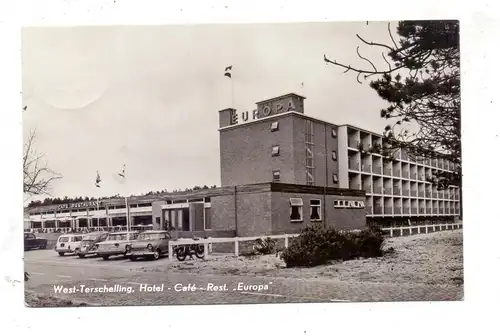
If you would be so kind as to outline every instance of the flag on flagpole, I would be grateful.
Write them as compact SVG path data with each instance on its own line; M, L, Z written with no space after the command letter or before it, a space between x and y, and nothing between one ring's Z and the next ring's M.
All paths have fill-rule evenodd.
M225 76L231 79L232 77L231 70L232 72L232 65L228 66L227 66L224 71L225 72L224 75Z
M120 184L124 184L126 179L126 168L125 164L124 164L119 172L113 175L114 179Z
M125 164L124 164L120 173L117 174L124 179L125 179Z
M100 184L101 180L98 170L97 173L95 182L95 186L99 188L100 188Z

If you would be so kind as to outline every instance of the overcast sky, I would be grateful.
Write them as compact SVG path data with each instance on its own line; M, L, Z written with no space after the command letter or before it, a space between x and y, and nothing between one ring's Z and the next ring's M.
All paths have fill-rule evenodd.
M231 81L223 75L225 66L232 65L236 107L238 111L253 110L255 102L294 91L306 96L305 114L338 124L349 123L379 133L388 122L380 119L379 110L386 105L367 84L359 85L354 74L343 74L339 68L324 63L323 56L360 66L366 65L356 57L357 33L367 39L389 43L386 23L355 23L271 24L175 26L135 26L28 28L23 29L23 99L29 110L23 113L25 134L35 128L37 132L36 149L44 154L50 168L62 174L63 178L52 185L52 196L104 196L120 193L144 193L148 191L182 189L199 185L220 185L218 111L231 106ZM382 65L381 50L362 45L360 52ZM117 184L112 176L120 170L122 164L126 164L128 177L126 188ZM102 177L101 189L95 188L94 183L97 169Z

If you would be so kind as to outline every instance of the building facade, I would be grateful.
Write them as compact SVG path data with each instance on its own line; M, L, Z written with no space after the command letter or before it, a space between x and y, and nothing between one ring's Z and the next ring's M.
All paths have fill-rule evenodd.
M256 103L255 110L239 113L233 109L219 110L221 187L178 193L168 193L151 196L133 196L128 199L128 212L124 198L46 206L28 209L30 228L39 230L60 231L89 229L94 230L125 230L128 217L132 229L163 228L169 225L174 227L180 236L191 234L217 236L252 236L298 232L304 226L317 223L341 229L360 229L366 227L368 221L388 225L411 221L451 221L460 214L459 191L457 187L439 191L425 177L439 171L453 171L453 164L442 160L421 160L413 163L405 152L398 152L391 160L372 149L382 145L382 136L350 125L338 125L307 116L304 112L304 97L292 93Z

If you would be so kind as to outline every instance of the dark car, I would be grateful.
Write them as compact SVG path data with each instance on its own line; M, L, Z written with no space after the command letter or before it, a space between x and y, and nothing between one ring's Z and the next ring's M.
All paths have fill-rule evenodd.
M172 238L168 231L159 230L155 231L154 230L141 232L137 237L136 240L131 243L133 244L127 245L127 250L126 257L133 261L137 259L142 257L155 260L159 259L160 256L168 254L168 250L169 242Z
M109 232L92 232L92 233L85 235L82 240L80 246L75 249L75 253L81 258L88 256L97 256L97 244L107 239Z
M37 237L32 233L24 233L24 250L37 249L46 249L47 245L47 239L43 238Z

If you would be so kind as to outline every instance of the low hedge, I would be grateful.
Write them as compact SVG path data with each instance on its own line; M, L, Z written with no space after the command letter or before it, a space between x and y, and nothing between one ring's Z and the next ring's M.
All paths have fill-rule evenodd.
M288 248L284 249L281 256L287 267L294 267L303 266L310 267L324 264L333 260L347 260L362 257L366 258L371 257L379 257L383 255L384 239L382 235L382 231L375 229L367 229L359 231L338 231L332 228L325 228L319 224L307 227L302 230L298 238L291 243Z

